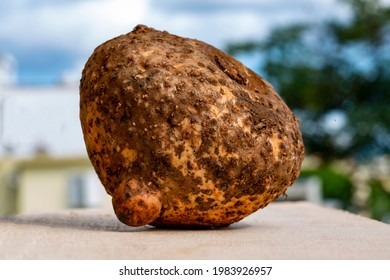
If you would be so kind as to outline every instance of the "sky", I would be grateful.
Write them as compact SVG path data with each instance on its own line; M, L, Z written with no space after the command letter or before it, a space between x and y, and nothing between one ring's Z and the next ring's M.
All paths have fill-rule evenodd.
M347 7L338 0L174 0L46 0L0 0L0 156L5 154L7 148L12 148L14 154L21 156L29 155L42 146L46 147L50 153L64 155L85 153L78 113L78 84L84 64L97 46L113 37L129 32L138 24L145 24L154 28L182 36L201 40L222 49L230 42L245 40L262 39L275 27L303 21L313 23L331 18L346 20L350 13ZM13 60L15 74L10 76L15 85L11 96L4 85L6 74L2 76L1 59ZM56 89L59 83L74 86L69 88ZM248 59L243 63L252 68L252 60ZM389 4L390 0L382 0Z
M78 82L81 70L96 46L115 36L129 32L139 23L182 36L199 39L222 49L229 42L263 37L276 25L288 24L295 21L313 22L331 17L344 18L348 16L348 9L337 0L186 0L140 0L136 1L122 0L1 0L0 5L0 53L14 57L16 64L16 81L20 84L51 84L63 81Z

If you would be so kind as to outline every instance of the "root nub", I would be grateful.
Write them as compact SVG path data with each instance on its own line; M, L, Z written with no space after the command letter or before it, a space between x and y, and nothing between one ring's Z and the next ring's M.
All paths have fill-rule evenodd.
M153 190L149 187L135 179L130 180L122 183L115 191L113 195L112 201L115 213L119 220L123 223L130 226L142 226L152 222L159 217L161 209L161 195L157 190Z

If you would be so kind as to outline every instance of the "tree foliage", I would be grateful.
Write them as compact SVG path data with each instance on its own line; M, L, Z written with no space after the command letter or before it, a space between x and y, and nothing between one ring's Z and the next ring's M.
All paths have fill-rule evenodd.
M329 21L316 24L297 24L273 30L265 40L228 45L227 50L231 55L260 53L263 61L257 70L273 84L300 120L307 153L317 154L327 162L334 159L351 157L360 160L390 151L390 8L381 5L378 0L343 0L350 8L350 17L342 21Z

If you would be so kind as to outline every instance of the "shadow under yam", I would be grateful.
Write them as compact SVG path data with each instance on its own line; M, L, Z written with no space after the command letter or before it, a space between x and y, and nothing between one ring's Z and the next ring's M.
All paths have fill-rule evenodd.
M26 215L4 216L0 218L0 223L8 223L28 225L42 226L60 228L69 228L73 229L97 231L118 232L134 232L179 231L228 231L246 228L248 225L242 222L236 223L226 227L214 228L173 227L156 227L148 225L137 227L130 227L120 222L114 215L97 213L86 213L72 212L65 213L40 214Z

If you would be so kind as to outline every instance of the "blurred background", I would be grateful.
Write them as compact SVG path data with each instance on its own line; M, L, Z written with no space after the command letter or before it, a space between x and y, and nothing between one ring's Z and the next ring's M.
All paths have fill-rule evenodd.
M78 86L82 68L96 46L113 37L130 31L139 23L182 36L199 39L224 50L270 81L300 120L306 148L306 156L300 177L288 193L288 200L306 200L322 205L343 209L390 224L390 0L193 0L139 1L117 0L1 0L0 5L0 215L33 212L55 211L68 208L93 207L111 207L110 201L92 168L86 154L78 114Z

